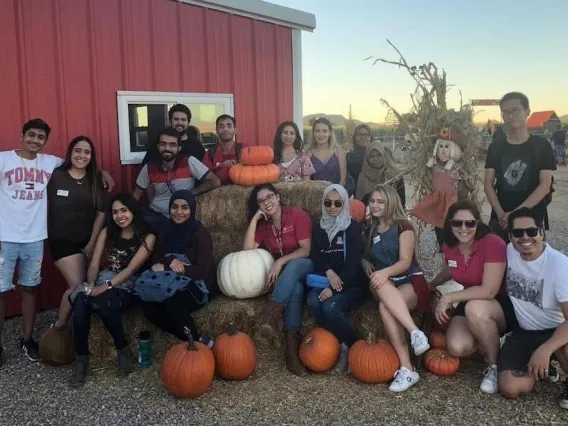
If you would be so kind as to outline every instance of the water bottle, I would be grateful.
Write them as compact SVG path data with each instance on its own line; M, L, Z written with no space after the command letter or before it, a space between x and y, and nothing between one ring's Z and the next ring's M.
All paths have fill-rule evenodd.
M151 336L149 331L141 331L138 336L138 343L139 347L138 354L138 366L141 368L148 368L152 365L152 361Z

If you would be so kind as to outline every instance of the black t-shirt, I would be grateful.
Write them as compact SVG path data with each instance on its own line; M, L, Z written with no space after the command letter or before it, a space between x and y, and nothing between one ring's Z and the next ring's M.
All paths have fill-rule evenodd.
M500 204L505 212L510 212L522 204L537 187L540 182L539 174L541 170L557 170L551 145L545 139L532 134L527 141L521 144L511 144L504 140L497 140L490 145L488 149L485 169L494 169L496 177L495 187ZM544 213L546 206L542 201L533 208L539 212ZM497 216L492 211L492 217Z
M66 239L78 243L86 241L90 238L97 212L106 212L107 195L102 186L98 197L93 197L90 180L87 176L80 180L73 179L66 169L58 168L54 171L47 187L48 205L48 237L55 239Z
M200 161L202 161L206 151L201 142L197 139L193 137L189 136L187 140L182 140L181 145L181 150L179 154L181 156L195 157ZM149 147L143 160L142 165L144 165L150 161L161 161L161 157L158 150L157 145L154 143Z

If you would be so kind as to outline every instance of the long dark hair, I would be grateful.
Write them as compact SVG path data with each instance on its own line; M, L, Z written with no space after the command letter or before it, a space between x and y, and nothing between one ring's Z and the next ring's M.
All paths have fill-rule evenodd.
M303 141L298 127L295 122L291 121L285 121L280 124L277 129L275 134L273 143L274 155L274 163L280 163L282 158L283 143L281 137L283 131L285 127L289 126L293 127L293 128L296 133L296 138L293 144L293 146L296 152L301 152L303 145Z
M463 210L469 211L474 217L477 222L477 228L473 239L476 241L491 233L489 226L482 221L481 214L477 204L469 200L459 200L449 207L444 223L444 241L447 246L451 247L455 247L459 242L453 233L451 222L458 211Z
M106 244L107 250L110 250L117 243L121 236L122 228L115 223L112 212L114 202L118 201L124 205L133 215L132 225L134 232L134 238L137 245L144 246L150 251L146 246L145 241L146 236L149 234L147 226L142 216L139 203L131 193L121 193L113 197L109 205L106 220L107 239Z
M104 188L101 171L98 166L96 151L92 140L88 136L81 135L72 139L68 146L64 161L62 165L58 168L65 170L69 170L72 165L71 158L75 147L79 142L83 141L87 142L91 150L91 158L89 163L86 168L86 174L89 184L95 207L103 205L102 200Z
M259 208L257 201L257 197L259 192L264 189L268 190L272 192L276 195L280 195L274 186L270 183L264 183L266 184L261 184L254 187L249 197L247 210L248 212L248 221L250 222L258 210Z

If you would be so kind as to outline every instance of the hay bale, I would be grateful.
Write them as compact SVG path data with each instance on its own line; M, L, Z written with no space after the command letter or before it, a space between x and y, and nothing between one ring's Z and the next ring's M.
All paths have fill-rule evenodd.
M130 347L135 355L138 351L138 334L142 331L146 330L150 332L152 337L152 352L155 359L160 359L172 345L180 341L168 333L162 331L148 321L144 316L140 308L134 308L123 313L122 318L126 337ZM97 315L93 315L91 322L91 327L89 339L89 349L92 357L97 359L112 360L117 356L113 341L103 324Z
M244 231L242 234L232 231L225 232L211 232L211 234L213 245L213 255L215 264L218 265L223 258L228 254L240 251L243 249Z
M205 308L193 314L200 332L212 336L216 336L226 331L230 324L234 323L238 329L250 335L257 343L263 341L257 332L261 322L262 308L269 297L261 297L253 299L241 300L232 299L225 296L218 296ZM387 336L379 315L377 303L371 296L364 304L350 313L350 320L361 337L366 336L369 331L374 331L378 337ZM315 320L306 304L303 311L302 332L306 332L315 326ZM411 315L419 327L422 323L422 315L416 312Z

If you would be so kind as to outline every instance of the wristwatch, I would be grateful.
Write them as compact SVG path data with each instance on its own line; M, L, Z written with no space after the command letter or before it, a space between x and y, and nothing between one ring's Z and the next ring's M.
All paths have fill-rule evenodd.
M113 287L111 280L106 280L105 283L106 284L108 289L112 289Z

